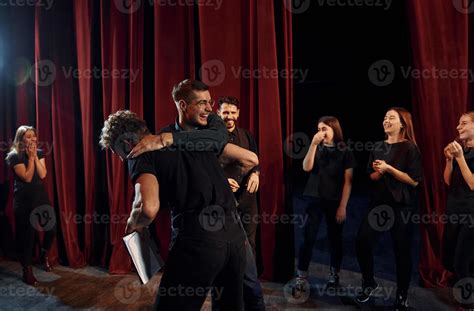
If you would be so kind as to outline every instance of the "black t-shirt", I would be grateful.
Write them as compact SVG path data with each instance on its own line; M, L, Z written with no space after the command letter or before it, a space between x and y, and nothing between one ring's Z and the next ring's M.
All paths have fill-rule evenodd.
M12 168L14 176L14 193L15 193L21 190L29 189L34 188L43 187L43 184L35 168L34 174L32 179L30 183L25 182L18 176L14 173L13 167L19 164L24 164L26 169L28 165L28 158L26 152L22 152L18 153L13 153L8 156L6 160L8 165ZM41 149L37 149L37 155L39 159L44 158L44 151Z
M470 189L463 177L457 161L453 159L453 168L450 185L448 189L448 208L450 211L455 210L458 212L462 212L461 209L465 210L470 213L474 212L474 191ZM474 173L474 148L466 148L464 151L464 157L468 166L470 171Z
M397 143L389 144L385 142L376 143L374 148L370 154L367 169L368 174L373 173L372 162L376 160L383 160L388 164L401 171L408 174L414 181L422 182L422 172L421 155L417 146L413 143L409 141L403 141ZM386 172L379 180L373 182L372 200L374 204L388 204L395 203L403 205L413 205L417 203L418 187L414 187L400 181L390 174Z
M236 211L235 199L228 183L218 163L215 153L211 151L192 151L164 149L145 153L135 159L127 161L133 184L141 174L149 173L155 175L159 184L159 191L160 205L164 207L168 203L172 210L173 218L184 216L199 217L201 211L211 206L217 206L221 207L226 216ZM244 238L242 229L238 223L226 223L225 232L215 231L219 239L233 239Z
M304 191L304 195L331 200L340 200L341 198L344 182L344 178L345 170L356 166L356 161L351 151L347 147L318 145L313 168L311 172Z

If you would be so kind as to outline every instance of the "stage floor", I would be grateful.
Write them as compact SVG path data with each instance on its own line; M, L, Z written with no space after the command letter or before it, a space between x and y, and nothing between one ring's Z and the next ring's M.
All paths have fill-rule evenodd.
M72 269L67 267L57 266L50 274L34 267L34 272L40 283L37 287L26 286L21 280L21 266L16 261L0 261L0 310L150 310L162 274L157 275L145 286L140 285L138 278L135 274L121 275L110 275L103 269L92 267L88 267L81 269ZM262 282L267 310L310 310L316 308L320 310L392 310L396 287L394 282L376 278L383 287L373 302L361 306L355 304L351 298L360 285L360 273L344 270L340 273L342 286L337 292L324 292L325 279L328 272L327 266L312 263L310 267L310 291L300 292L295 296L291 296L294 279L286 284L267 282ZM418 287L411 287L409 295L412 310L440 311L449 310L456 310L451 288L435 289L426 289ZM209 298L202 310L210 310Z

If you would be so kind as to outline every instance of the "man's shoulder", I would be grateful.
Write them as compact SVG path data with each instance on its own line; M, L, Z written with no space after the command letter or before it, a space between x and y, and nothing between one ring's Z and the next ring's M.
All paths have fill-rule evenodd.
M159 133L170 132L177 132L177 130L175 124L173 123L174 124L169 124L169 125L164 127L160 129Z

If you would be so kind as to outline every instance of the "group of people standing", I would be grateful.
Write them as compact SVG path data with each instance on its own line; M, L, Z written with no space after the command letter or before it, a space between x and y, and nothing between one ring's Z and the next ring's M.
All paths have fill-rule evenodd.
M219 97L217 115L212 112L215 102L211 97L208 86L197 80L184 80L174 86L172 95L178 116L176 121L153 136L143 120L126 109L111 114L105 122L100 136L100 145L127 161L131 179L135 187L135 197L125 233L140 232L151 224L162 206L171 207L173 236L171 248L155 304L155 310L199 310L208 293L184 296L166 295L168 289L179 286L208 289L212 288L214 309L230 310L265 310L265 305L255 263L256 254L257 204L256 193L259 188L259 171L256 141L249 132L236 126L240 106L237 97ZM416 143L411 114L403 108L395 107L388 110L382 122L386 139L371 151L367 171L373 184L369 208L360 226L355 243L357 257L362 275L362 290L356 298L361 304L367 301L379 286L374 278L373 252L379 232L372 227L369 220L370 211L382 205L389 205L394 211L394 222L390 229L396 261L397 291L395 304L396 310L406 310L408 306L408 293L412 268L411 247L413 236L413 224L404 217L418 209L418 190L422 177L421 155ZM303 163L303 169L311 173L304 192L304 200L308 217L304 230L304 239L298 255L297 282L306 281L316 236L321 218L325 216L330 244L331 263L327 287L340 287L339 274L343 258L343 229L352 186L353 172L356 162L351 150L344 144L343 132L338 120L332 116L324 116L318 122L317 129ZM35 229L29 222L31 211L39 205L50 204L42 180L47 175L43 152L36 147L36 131L33 127L21 126L17 131L12 149L6 158L15 175L14 205L24 281L31 286L37 283L31 269ZM462 115L458 127L459 137L444 149L446 160L444 179L449 188L447 214L473 213L474 198L474 112ZM447 269L456 272L457 278L468 277L474 253L468 244L474 236L473 229L464 224L447 224L444 234L444 261ZM55 235L55 227L45 233L41 262L47 271L52 270L47 256ZM211 222L216 226L211 229L203 223L210 214L219 216ZM241 222L240 217L253 220ZM188 146L201 146L194 149Z
M409 216L418 211L419 185L423 178L421 156L416 142L411 115L405 108L393 107L387 111L383 120L383 127L386 139L370 152L367 168L372 184L368 209L360 225L355 242L356 254L362 276L362 289L355 299L360 303L366 303L379 287L374 278L374 260L373 251L381 231L371 223L370 215L376 208L385 207L393 211L393 222L390 227L395 257L397 286L395 310L408 310L408 293L412 269L411 249L413 240L414 225ZM327 225L331 262L327 288L339 287L339 275L343 254L343 242L342 235L348 199L351 193L353 169L356 164L352 152L343 142L342 130L337 118L330 116L324 116L318 122L318 131L314 136L303 163L303 169L310 173L303 196L303 200L308 218L304 230L304 240L300 247L297 271L297 287L307 283L309 265L316 236L321 219L324 215ZM448 187L448 200L446 213L466 216L474 213L474 111L462 115L457 126L458 138L446 146L444 153L446 160L444 179ZM443 261L446 269L455 273L458 280L470 276L470 266L474 260L474 252L471 244L474 237L473 223L449 222L445 227L443 239Z

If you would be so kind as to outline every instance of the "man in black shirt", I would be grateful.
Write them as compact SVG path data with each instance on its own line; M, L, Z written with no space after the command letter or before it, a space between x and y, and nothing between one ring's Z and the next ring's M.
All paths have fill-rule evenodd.
M132 158L147 151L157 150L174 142L181 148L204 151L210 151L215 152L216 158L220 155L220 160L230 163L237 163L241 166L245 164L245 159L249 157L248 154L255 155L254 153L230 143L225 146L223 154L219 154L221 141L228 138L226 127L220 118L205 117L213 110L214 102L211 98L207 86L198 81L184 80L174 87L172 96L178 111L178 117L175 123L163 128L159 135L150 135L143 138L133 149L127 157ZM257 270L250 243L246 248L247 266L244 275L244 302L246 310L265 310L265 305L262 288L258 279ZM242 166L242 176L248 175L249 170ZM259 184L252 183L255 192ZM220 137L224 133L225 138Z
M193 310L199 309L212 285L216 308L231 310L242 310L242 279L246 261L245 256L245 236L235 212L236 208L233 195L221 170L214 152L220 153L225 143L225 127L217 116L207 113L204 116L198 115L198 122L207 123L209 117L210 123L219 124L208 130L214 133L215 143L212 151L201 150L191 151L183 147L186 143L193 142L190 146L198 147L200 132L179 135L161 136L159 141L167 147L160 151L150 152L129 161L129 169L136 193L132 211L127 223L126 233L140 230L151 223L156 216L161 202L168 202L172 208L174 229L177 233L158 292L155 308L162 310L174 309ZM102 131L101 142L102 147L110 149L125 159L129 150L141 139L148 136L149 132L143 120L138 119L136 115L128 111L119 111L108 118ZM256 155L231 144L227 144L223 149L222 154L231 158L238 157L248 171L259 162ZM195 92L194 98L188 98L190 105L201 106L200 101L205 100L204 106L209 106L208 91Z

